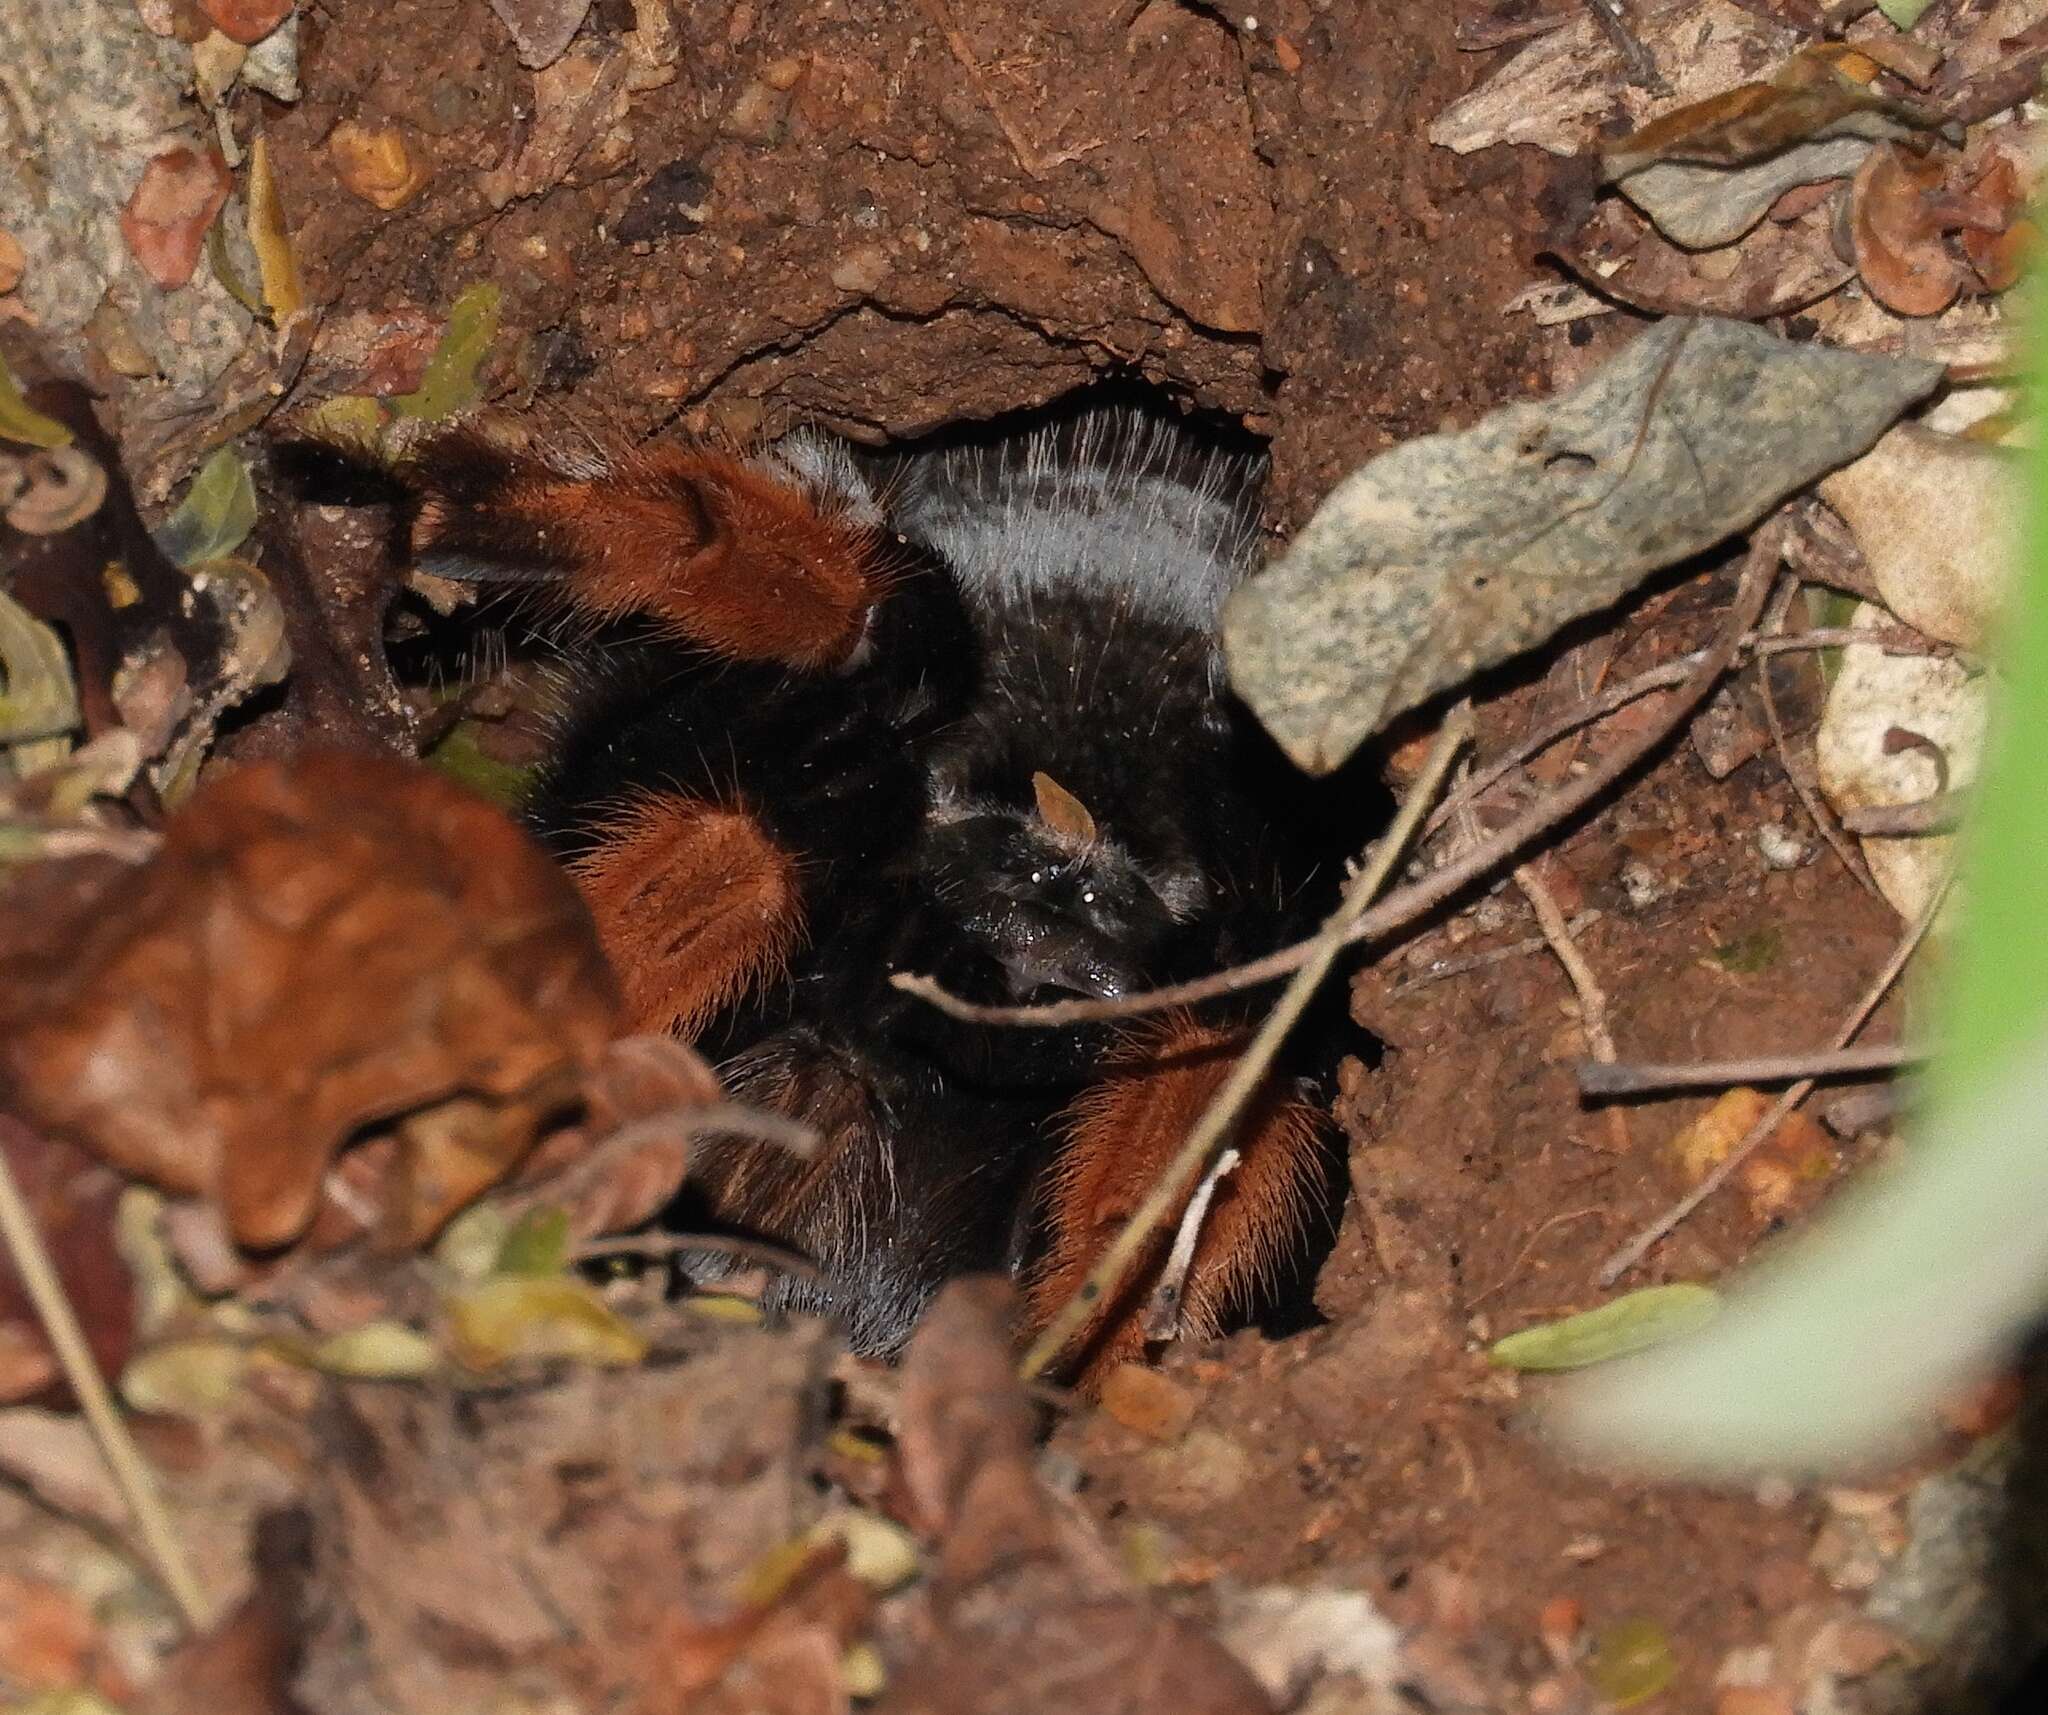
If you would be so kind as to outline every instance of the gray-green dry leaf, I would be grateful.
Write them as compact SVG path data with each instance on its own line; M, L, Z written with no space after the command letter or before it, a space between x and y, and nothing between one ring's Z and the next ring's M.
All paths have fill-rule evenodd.
M250 472L245 462L229 447L219 448L202 467L176 510L154 535L165 555L180 566L189 567L235 553L254 528L258 504Z
M1498 409L1471 429L1418 438L1372 460L1341 483L1282 556L1229 600L1223 632L1232 683L1298 764L1312 773L1328 772L1395 715L1548 638L1569 621L1616 601L1650 573L1709 548L1753 523L1783 498L1868 448L1900 413L1938 384L1941 365L1786 342L1744 322L1674 317L1651 329L1568 396Z
M1690 249L1712 249L1734 242L1763 219L1780 195L1797 186L1853 176L1874 144L1862 136L1832 136L1796 144L1762 161L1734 167L1675 160L1656 161L1624 177L1616 187L1673 242Z

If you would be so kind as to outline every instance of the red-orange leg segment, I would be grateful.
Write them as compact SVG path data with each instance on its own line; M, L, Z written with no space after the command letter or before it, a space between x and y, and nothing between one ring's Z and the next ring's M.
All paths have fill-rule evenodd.
M677 794L650 794L627 802L600 827L594 844L569 866L622 985L629 1029L690 1035L747 990L780 975L803 940L803 915L796 860L743 810Z
M1064 1118L1065 1136L1046 1191L1048 1248L1027 1289L1031 1319L1043 1326L1075 1293L1105 1248L1137 1208L1226 1078L1246 1038L1179 1012L1135 1036L1109 1055L1104 1078L1071 1104ZM1218 1184L1196 1241L1181 1308L1183 1334L1208 1338L1249 1305L1301 1238L1322 1184L1321 1121L1316 1111L1275 1076L1256 1095L1234 1136L1241 1163ZM1176 1211L1121 1297L1101 1310L1079 1345L1078 1383L1089 1389L1116 1364L1144 1356L1147 1305L1179 1223Z
M421 569L454 578L550 583L571 607L597 619L644 615L689 641L733 658L826 668L845 659L865 636L869 611L882 594L876 532L821 508L800 489L726 454L672 445L590 458L587 466L567 469L512 452L472 433L459 433L430 441L411 457L407 475L421 499L412 524L412 552Z

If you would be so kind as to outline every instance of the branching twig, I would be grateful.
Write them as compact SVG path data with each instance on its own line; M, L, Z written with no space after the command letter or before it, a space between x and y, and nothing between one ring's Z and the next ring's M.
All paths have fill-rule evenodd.
M1621 1096L1687 1088L1724 1088L1889 1071L1924 1058L1925 1050L1902 1044L1883 1044L1695 1063L1624 1063L1582 1062L1577 1069L1578 1088L1587 1096Z
M1485 841L1366 911L1346 932L1346 943L1380 939L1414 924L1442 903L1584 809L1670 737L1700 703L1737 656L1770 591L1776 567L1776 534L1768 525L1754 536L1727 633L1692 665L1663 717L1649 730L1624 741L1579 779L1542 799ZM979 1005L953 996L924 974L901 972L891 978L893 985L934 1005L949 1016L971 1022L1050 1027L1143 1014L1260 986L1300 969L1312 956L1321 938L1313 938L1209 977L1114 1000L1081 999L1038 1006Z
M1558 903L1531 864L1518 865L1513 877L1533 909L1548 944L1568 976L1578 1000L1582 1027L1595 1062L1612 1065L1619 1059L1606 1021L1607 1003L1605 992L1572 936ZM1617 1153L1628 1153L1632 1147L1624 1110L1618 1106L1606 1109L1611 1144Z
M148 1469L126 1427L52 1263L4 1149L0 1147L0 1235L72 1391L94 1433L163 1584L188 1628L198 1634L211 1624L211 1607L192 1571ZM25 1130L0 1117L0 1123L22 1135Z
M1607 1260L1595 1278L1602 1287L1611 1286L1726 1182L1812 1090L1817 1080L1807 1076L1787 1089L1697 1186ZM1903 936L1881 971L1848 1014L1832 1039L1834 1049L1846 1048L1885 996L1928 931L1949 891L1953 869L1936 887L1923 912Z
M1052 1365L1103 1302L1113 1302L1130 1272L1171 1210L1185 1201L1197 1179L1207 1171L1225 1135L1265 1077L1275 1055L1354 930L1371 899L1393 871L1421 823L1425 811L1473 727L1469 705L1461 705L1443 722L1429 759L1391 827L1347 889L1335 913L1309 943L1295 975L1209 1105L1125 1226L1120 1230L1072 1297L1054 1314L1024 1356L1019 1369L1028 1382Z

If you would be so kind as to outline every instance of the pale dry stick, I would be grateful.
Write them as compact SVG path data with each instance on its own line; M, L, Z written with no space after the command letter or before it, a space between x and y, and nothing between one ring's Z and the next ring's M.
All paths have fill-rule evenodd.
M1680 685L1669 710L1651 729L1620 745L1573 783L1543 798L1482 843L1402 889L1359 917L1345 933L1346 943L1380 939L1415 923L1449 898L1585 808L1671 736L1734 661L1771 588L1777 561L1766 531L1753 540L1731 626L1720 642L1703 654ZM1211 976L1112 1000L1081 999L1038 1005L982 1005L955 997L923 973L897 972L890 978L892 985L963 1021L1046 1028L1141 1015L1259 986L1298 971L1313 956L1321 938L1313 937Z
M1579 1003L1581 1024L1590 1050L1598 1063L1617 1064L1618 1054L1607 1024L1607 996L1573 937L1555 898L1530 864L1517 865L1513 878L1533 909L1548 944L1568 976ZM1616 1153L1624 1155L1633 1149L1624 1108L1613 1106L1606 1110L1610 1142Z
M1883 1044L1696 1063L1625 1063L1581 1062L1576 1072L1579 1089L1588 1096L1616 1096L1688 1088L1719 1088L1890 1071L1925 1058L1927 1051L1907 1044Z
M1866 892L1878 897L1878 888L1862 858L1853 850L1833 817L1795 762L1773 690L1768 659L1757 660L1756 675L1761 703L1781 768L1809 818L1845 868ZM1771 635L1781 635L1786 614L1800 586L1788 580L1772 605L1762 629Z
M211 1622L211 1607L189 1565L147 1467L125 1425L54 1268L4 1150L0 1148L0 1234L66 1378L100 1446L163 1585L192 1634L204 1632Z
M1220 1185L1240 1165L1241 1153L1236 1147L1227 1147L1219 1154L1189 1200L1147 1310L1144 1326L1145 1337L1152 1342L1174 1339L1179 1332L1187 1276L1192 1266L1195 1248L1209 1208Z
M1960 823L1970 795L1963 791L1948 791L1906 804L1857 806L1844 814L1843 823L1846 830L1859 835L1875 835L1881 837L1911 837L1952 832Z
M1595 1276L1598 1286L1609 1287L1730 1179L1814 1087L1818 1079L1806 1076L1786 1089L1703 1180L1610 1257ZM1835 1049L1845 1049L1886 995L1925 936L1948 893L1953 876L1953 867L1936 888L1923 912L1902 937L1881 971L1847 1015L1830 1045Z
M1446 717L1424 767L1386 834L1346 889L1335 912L1308 945L1305 958L1183 1144L1080 1285L1040 1332L1019 1364L1023 1380L1032 1381L1055 1362L1103 1302L1112 1302L1168 1213L1189 1196L1198 1177L1207 1172L1223 1138L1266 1075L1275 1056L1344 946L1361 914L1399 862L1455 758L1469 738L1473 724L1469 704L1461 704Z

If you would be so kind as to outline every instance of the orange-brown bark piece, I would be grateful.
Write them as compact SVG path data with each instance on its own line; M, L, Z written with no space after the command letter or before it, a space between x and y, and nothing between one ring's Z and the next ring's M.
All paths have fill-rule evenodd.
M1129 1219L1223 1083L1245 1041L1240 1033L1203 1025L1187 1014L1174 1014L1129 1040L1111 1055L1106 1075L1067 1110L1065 1140L1051 1176L1047 1200L1048 1250L1028 1289L1031 1319L1042 1325L1075 1293L1110 1241ZM1219 1185L1201 1227L1185 1286L1181 1325L1194 1338L1211 1337L1265 1285L1302 1233L1321 1181L1319 1121L1313 1106L1288 1094L1276 1077L1261 1087L1234 1136L1242 1161ZM1085 1388L1122 1362L1143 1356L1149 1295L1173 1237L1178 1215L1162 1231L1122 1298L1104 1308L1084 1338L1079 1380Z
M587 913L556 864L502 812L426 767L379 755L332 752L249 766L211 781L169 822L161 852L136 870L112 873L26 932L19 912L0 913L14 928L0 951L0 1088L29 1119L74 1138L117 1167L173 1191L212 1198L239 1243L260 1248L291 1242L308 1224L330 1161L365 1126L406 1118L400 1149L415 1156L395 1178L386 1236L417 1242L478 1190L516 1166L542 1122L574 1097L581 1075L610 1037L617 995ZM420 1117L440 1105L450 1110L437 1124Z
M624 990L628 1029L691 1034L726 1004L784 968L802 938L802 910L796 863L745 811L677 794L649 795L632 800L604 825L594 846L571 866Z
M538 562L559 567L565 599L595 618L645 615L690 641L730 657L820 668L844 660L865 635L869 610L881 593L874 532L822 511L799 490L726 454L684 447L656 447L610 458L601 475L579 479L465 439L421 454L416 473L429 494L415 519L412 550L430 570L439 557L467 563L470 575L489 575L494 548L513 566ZM503 479L485 484L452 467L465 458L488 461Z

